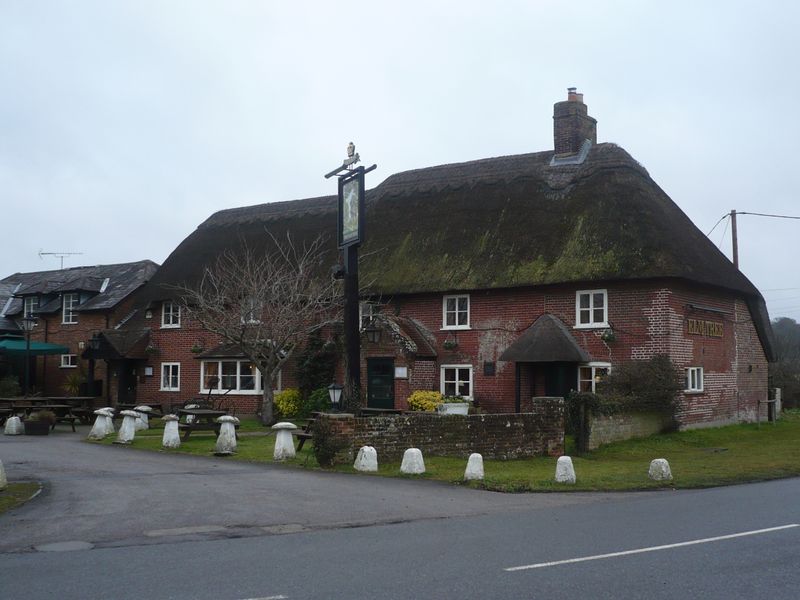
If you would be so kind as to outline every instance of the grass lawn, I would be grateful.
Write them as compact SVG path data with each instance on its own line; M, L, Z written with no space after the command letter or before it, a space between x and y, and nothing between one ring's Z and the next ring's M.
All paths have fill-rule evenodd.
M610 444L580 457L572 455L578 480L575 485L557 484L553 481L557 457L545 457L504 461L484 460L485 482L468 484L488 490L512 492L545 491L615 491L659 488L663 487L686 488L706 487L800 475L800 411L784 412L784 418L776 424L750 424L663 434L642 439ZM219 460L240 460L271 463L275 436L255 433L267 431L256 420L243 420L237 455ZM194 433L180 450L161 450L161 427L145 435L138 434L131 447L147 450L184 453L211 456L215 441L213 434ZM416 477L461 483L467 459L425 456L426 474ZM650 481L647 474L650 461L655 458L667 458L675 480L666 484ZM318 468L310 441L298 456L284 464ZM380 462L379 476L399 476L399 462ZM356 473L351 465L337 465L335 471ZM100 443L112 443L110 438Z
M8 487L4 490L0 491L0 514L12 509L31 499L39 490L41 486L36 482L20 482L18 483L9 483Z

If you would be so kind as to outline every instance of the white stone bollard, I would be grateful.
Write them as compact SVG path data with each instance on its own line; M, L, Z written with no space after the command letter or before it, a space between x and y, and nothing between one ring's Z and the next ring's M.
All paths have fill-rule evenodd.
M556 469L555 478L556 482L561 483L576 484L576 476L571 457L567 456L562 456L558 458Z
M484 469L482 455L478 453L472 453L469 457L464 476L464 481L479 480L484 480Z
M178 425L179 417L173 414L165 415L162 419L165 423L162 439L162 448L172 449L179 448L181 443L179 433L179 429Z
M141 405L134 408L135 412L139 413L139 417L135 423L135 427L136 431L146 430L149 429L149 413L153 411L153 409L146 405Z
M420 450L416 448L409 448L404 453L400 469L403 474L420 474L425 473L425 468L423 456Z
M96 418L92 428L87 437L91 440L101 440L111 433L113 433L113 429L109 430L109 424L110 418L107 409L99 409L94 411ZM111 427L113 428L113 421Z
M140 414L130 410L124 410L119 413L123 416L123 421L121 426L115 443L124 444L129 444L134 440L135 434L135 423Z
M0 491L5 490L8 486L8 484L6 475L2 461L0 461Z
M284 460L288 458L292 458L296 456L292 435L291 431L297 429L297 426L289 422L279 422L271 427L277 431L275 446L273 456L274 460Z
M363 472L378 472L378 466L377 453L374 447L370 446L362 446L359 450L353 466L355 470Z
M236 452L237 448L237 440L236 436L235 425L239 421L236 417L228 415L223 415L216 419L216 422L220 423L220 429L215 448L215 455L222 456L230 455Z
M4 435L20 435L24 434L24 426L21 420L18 416L10 416L6 421L4 429Z
M672 479L671 469L667 460L663 458L651 460L649 471L649 478L656 481L668 480Z
M113 419L114 419L114 414L116 409L112 407L104 407L98 410L104 411L108 419L106 423L107 431L108 435L115 433L116 430ZM96 410L94 414L97 414Z

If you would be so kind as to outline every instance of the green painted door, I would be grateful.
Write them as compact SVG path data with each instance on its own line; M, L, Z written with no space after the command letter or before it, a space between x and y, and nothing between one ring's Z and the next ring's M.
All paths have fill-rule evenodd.
M394 409L394 360L391 358L368 358L367 361L367 404L368 408Z

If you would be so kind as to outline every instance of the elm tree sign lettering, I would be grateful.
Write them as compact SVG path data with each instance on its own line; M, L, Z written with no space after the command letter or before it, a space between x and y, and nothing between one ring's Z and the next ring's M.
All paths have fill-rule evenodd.
M723 337L724 329L723 323L719 322L701 320L697 319L687 319L687 333L690 335L696 335L700 336L721 338Z

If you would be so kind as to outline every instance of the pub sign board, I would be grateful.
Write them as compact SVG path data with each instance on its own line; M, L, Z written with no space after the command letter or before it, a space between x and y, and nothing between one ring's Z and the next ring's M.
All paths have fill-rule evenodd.
M360 244L363 240L364 206L365 202L364 179L364 169L360 167L353 171L352 175L343 176L339 178L338 198L338 244L340 248Z
M707 337L723 338L724 328L723 323L719 322L696 319L687 319L687 333L690 335L697 335Z

